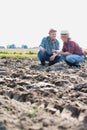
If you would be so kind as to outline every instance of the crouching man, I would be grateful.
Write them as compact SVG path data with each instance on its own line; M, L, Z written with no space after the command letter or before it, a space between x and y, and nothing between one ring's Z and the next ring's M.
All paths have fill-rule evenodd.
M73 66L80 67L79 62L83 62L85 57L84 54L84 53L82 49L76 42L72 41L71 40L69 37L69 33L66 31L62 31L61 34L61 38L63 42L63 47L62 51L53 51L58 53L56 54L61 54L63 59L64 59L69 66Z
M40 48L39 52L38 53L38 57L41 63L41 65L45 65L46 61L50 62L49 63L49 66L54 64L60 61L61 60L61 56L60 56L54 52L53 54L53 50L59 50L59 43L57 39L56 38L56 33L57 31L53 29L52 28L49 32L49 36L48 36L44 38L43 39L41 43L39 48Z

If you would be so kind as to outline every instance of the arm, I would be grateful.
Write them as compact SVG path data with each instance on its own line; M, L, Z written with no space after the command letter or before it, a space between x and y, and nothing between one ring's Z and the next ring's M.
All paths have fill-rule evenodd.
M50 61L53 61L58 54L54 52L58 50L59 50L59 42L60 41L56 40L56 45L55 49L57 50L52 49L54 50L52 50L53 54L50 58Z
M66 56L71 54L71 53L67 51L68 52L63 52L62 50L60 53L61 55L65 55Z
M44 37L39 47L39 49L43 52L47 51L46 50L45 47L46 49L45 45L45 41L46 42Z
M54 53L53 54L50 58L50 61L53 61L58 54Z
M46 49L41 46L39 48L42 52L46 52Z
M58 55L60 54L61 55L65 55L66 56L72 54L69 52L65 52L58 50L56 50L52 51Z
M55 50L59 50L60 48L60 44L58 40L56 40L56 46Z

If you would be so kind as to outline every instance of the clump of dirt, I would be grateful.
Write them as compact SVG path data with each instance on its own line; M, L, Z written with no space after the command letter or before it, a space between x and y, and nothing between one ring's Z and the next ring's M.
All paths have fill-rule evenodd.
M39 65L39 61L36 59L33 60L28 58L24 59L25 58L8 58L2 57L4 58L0 58L0 130L87 130L87 60L84 61L86 62L81 63L82 68L68 68L70 67L64 63L66 62L61 62L49 67L50 66L43 66Z

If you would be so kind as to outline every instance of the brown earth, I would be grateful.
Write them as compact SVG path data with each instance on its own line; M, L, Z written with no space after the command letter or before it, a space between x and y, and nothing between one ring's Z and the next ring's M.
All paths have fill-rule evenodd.
M81 64L82 66L80 69L76 68L70 68L63 62L58 63L55 65L50 67L46 66L47 67L42 67L37 60L17 58L8 58L2 57L4 58L0 58L0 130L87 130L87 60Z

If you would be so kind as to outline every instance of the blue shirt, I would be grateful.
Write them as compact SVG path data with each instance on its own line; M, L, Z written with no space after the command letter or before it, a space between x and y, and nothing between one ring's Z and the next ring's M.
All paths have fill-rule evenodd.
M52 42L49 35L48 37L43 38L41 43L40 46L46 49L46 50L48 54L52 54L53 53L52 50L54 49L55 50L59 50L59 43L57 39L54 39Z

